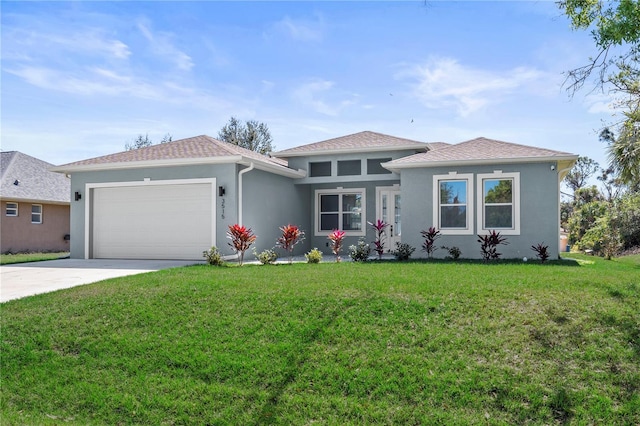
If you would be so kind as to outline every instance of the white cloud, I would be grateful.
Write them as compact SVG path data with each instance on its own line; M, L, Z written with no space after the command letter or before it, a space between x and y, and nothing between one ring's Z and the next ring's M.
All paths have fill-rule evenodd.
M414 95L426 106L433 109L448 108L455 109L459 115L464 117L489 105L498 102L507 95L519 92L528 91L529 87L539 85L547 76L544 72L526 67L518 67L505 72L499 72L465 67L452 58L430 58L425 65L412 65L396 75L397 78L414 80Z
M171 33L161 32L154 33L151 29L151 24L145 20L140 20L138 23L138 28L143 35L150 43L153 51L158 55L175 64L180 70L189 71L194 65L191 57L176 47L172 42L172 37Z
M346 94L335 94L330 91L335 86L335 82L319 79L315 79L296 88L293 92L293 98L300 103L314 110L319 113L330 116L336 116L345 108L355 103L355 95L349 96L353 99L331 100L327 98L344 97Z
M286 15L283 19L275 23L273 27L275 31L283 33L287 35L294 40L306 42L317 42L323 40L323 34L324 22L321 16L317 16L316 20L293 19Z

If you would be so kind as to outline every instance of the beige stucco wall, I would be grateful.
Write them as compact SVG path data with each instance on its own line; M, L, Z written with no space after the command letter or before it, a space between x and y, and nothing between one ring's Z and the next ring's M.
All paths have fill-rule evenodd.
M13 253L28 251L69 251L69 241L64 241L64 236L70 232L70 205L57 205L40 203L18 202L18 217L6 216L6 204L14 201L2 199L0 215L0 252L5 253L9 251ZM42 224L31 223L31 204L42 204Z

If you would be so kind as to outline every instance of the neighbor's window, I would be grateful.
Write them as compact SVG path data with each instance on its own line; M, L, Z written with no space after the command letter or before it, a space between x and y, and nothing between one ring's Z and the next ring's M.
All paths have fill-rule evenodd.
M391 174L391 171L381 166L381 163L391 162L392 158L381 158L377 159L367 159L367 175L384 174Z
M434 221L436 226L444 234L473 234L473 228L471 225L473 217L472 188L472 183L473 175L469 174L459 175L455 173L451 173L447 175L438 175L434 176L434 184L433 188L434 196Z
M18 204L16 203L6 203L6 216L18 216Z
M339 189L337 190L316 190L316 197L317 212L316 217L316 233L321 234L330 232L335 229L343 230L349 235L363 235L366 229L364 224L365 216L364 208L365 204L365 193L364 189Z
M310 169L309 174L310 177L324 177L331 176L331 164L330 160L325 162L312 162L308 164Z
M337 166L338 164L338 176L342 176L361 175L361 160L339 160Z
M42 205L37 205L35 203L32 207L31 218L31 222L35 224L41 224L42 222Z
M519 173L507 173L495 172L491 174L484 174L478 175L478 205L480 210L478 216L478 226L479 230L498 230L504 234L519 234Z

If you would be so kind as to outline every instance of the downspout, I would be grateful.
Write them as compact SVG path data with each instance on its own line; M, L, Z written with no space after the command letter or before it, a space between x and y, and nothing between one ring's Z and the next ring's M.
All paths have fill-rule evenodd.
M558 248L558 257L560 260L560 244L561 222L561 199L562 195L561 190L561 184L562 180L566 174L573 166L559 170L558 171L558 201L557 218L557 222L559 227L558 242L557 240ZM558 166L559 164L557 161L556 163Z
M252 171L256 167L252 161L248 168L241 170L238 174L238 224L242 226L243 220L242 216L243 208L243 175L248 172Z

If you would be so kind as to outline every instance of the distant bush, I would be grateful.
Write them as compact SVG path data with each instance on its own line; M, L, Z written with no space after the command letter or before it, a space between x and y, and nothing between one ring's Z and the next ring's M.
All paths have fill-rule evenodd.
M461 251L459 247L455 246L450 247L442 246L440 247L445 250L449 253L449 256L447 256L453 260L458 260L461 255Z
M259 260L261 264L265 265L270 264L272 264L276 262L278 258L278 254L273 250L271 249L267 249L259 253L254 249L254 253L255 257Z
M369 244L365 240L364 238L359 238L357 245L351 245L349 248L349 255L353 261L358 262L363 262L367 261L371 252L371 248Z
M392 253L397 261L405 261L409 259L415 250L415 247L410 246L409 244L405 243L396 242L396 249Z
M221 266L225 263L220 252L215 246L212 246L209 250L203 251L203 256L206 260L209 265L217 266Z
M321 262L323 256L322 252L317 249L318 248L313 248L310 252L305 254L305 258L307 259L307 263L308 263L316 264Z

